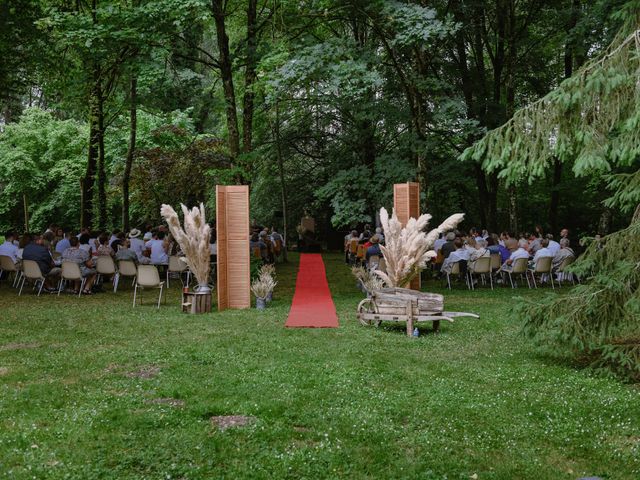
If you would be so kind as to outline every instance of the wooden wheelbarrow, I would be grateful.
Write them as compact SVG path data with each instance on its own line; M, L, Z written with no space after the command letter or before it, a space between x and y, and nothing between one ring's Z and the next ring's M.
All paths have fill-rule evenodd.
M464 312L444 312L444 295L422 292L401 288L387 288L372 292L369 297L361 301L357 308L357 317L362 324L379 326L382 321L406 322L407 335L412 336L415 323L424 322L432 322L434 331L438 332L441 319L453 323L455 317L465 317L480 318L476 314Z

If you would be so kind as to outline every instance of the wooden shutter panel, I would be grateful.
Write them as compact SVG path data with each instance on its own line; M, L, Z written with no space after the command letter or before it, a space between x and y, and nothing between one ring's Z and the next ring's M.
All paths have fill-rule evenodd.
M400 184L394 184L394 208L397 216L404 228L410 218L418 218L420 215L420 188L419 183L411 182ZM410 288L419 291L421 287L419 275L411 283Z
M218 264L217 274L218 308L221 311L228 308L249 308L251 304L250 289L249 205L249 193L248 186L216 186L216 217L218 252L217 258Z

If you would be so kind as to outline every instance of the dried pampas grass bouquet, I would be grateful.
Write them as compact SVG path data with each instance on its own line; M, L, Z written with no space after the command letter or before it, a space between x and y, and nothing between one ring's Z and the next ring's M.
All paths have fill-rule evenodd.
M184 228L182 228L177 214L173 208L169 205L163 204L161 207L161 214L166 221L172 235L179 245L186 258L186 261L191 271L197 279L199 285L198 292L210 291L208 286L210 266L210 228L206 221L204 204L200 203L200 208L196 207L189 210L185 205L181 204L184 217Z

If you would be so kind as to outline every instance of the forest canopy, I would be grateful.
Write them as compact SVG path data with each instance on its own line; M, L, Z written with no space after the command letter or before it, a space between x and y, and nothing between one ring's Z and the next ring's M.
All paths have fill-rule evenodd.
M436 0L432 1L146 0L1 0L0 5L0 131L0 229L41 230L52 221L71 227L124 228L159 219L159 203L205 202L212 207L214 184L243 182L251 186L252 218L292 230L305 211L315 216L325 232L372 222L379 207L392 204L392 183L418 180L423 186L423 205L439 221L452 211L467 211L467 225L497 230L531 230L536 223L553 232L566 226L580 234L606 233L628 223L629 209L620 208L620 194L634 201L620 185L637 185L633 165L637 155L625 162L608 162L608 168L585 168L577 179L574 174L581 152L568 149L541 157L533 175L509 175L519 167L505 148L460 155L488 132L508 123L517 110L542 99L578 71L606 50L617 35L631 35L629 13L636 3L623 0ZM594 162L607 162L608 152L589 150ZM603 78L604 87L625 79ZM567 110L581 99L568 98ZM588 144L588 131L580 139Z

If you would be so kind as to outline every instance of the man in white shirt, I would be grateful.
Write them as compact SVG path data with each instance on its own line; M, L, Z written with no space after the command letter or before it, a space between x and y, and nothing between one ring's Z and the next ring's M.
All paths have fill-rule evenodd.
M525 240L520 240L519 242L512 238L508 238L510 239L505 240L505 246L512 252L509 258L502 266L501 269L503 271L511 271L513 267L515 261L521 258L529 259L529 254L524 247L529 243Z
M540 241L540 247L535 253L533 260L533 264L535 265L539 259L545 257L549 257L553 258L555 256L548 247L549 245L549 240L545 238Z
M456 249L450 253L444 261L441 269L443 273L450 273L452 268L454 264L460 261L469 261L469 252L464 246L460 237L456 237L453 243Z
M554 240L553 241L553 237L550 233L547 237L549 241L548 249L550 250L552 254L551 256L555 256L558 252L560 249L560 244Z
M8 231L5 235L5 239L4 243L0 247L0 255L6 256L10 257L15 265L18 261L18 252L19 248L13 242L15 238L14 232Z
M446 241L444 237L444 234L440 233L439 238L435 240L433 248L436 253L439 251Z

